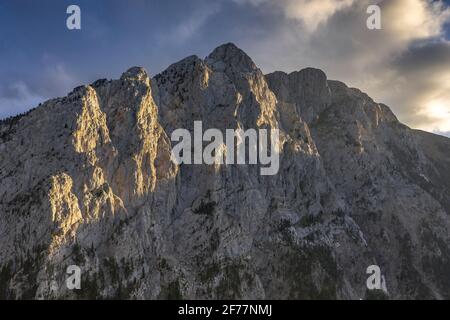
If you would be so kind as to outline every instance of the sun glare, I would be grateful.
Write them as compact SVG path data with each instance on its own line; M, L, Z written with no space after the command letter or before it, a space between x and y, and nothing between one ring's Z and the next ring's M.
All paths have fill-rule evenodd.
M426 128L429 130L436 131L450 131L450 101L434 100L429 103L423 113L425 115L429 118L435 121L430 125L431 128Z

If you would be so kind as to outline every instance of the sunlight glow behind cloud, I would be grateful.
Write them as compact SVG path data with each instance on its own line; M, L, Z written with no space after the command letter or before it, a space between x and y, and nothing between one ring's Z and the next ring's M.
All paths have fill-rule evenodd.
M450 9L443 1L421 0L393 0L377 1L382 10L382 30L368 30L365 25L367 7L375 2L368 0L351 1L337 0L318 1L298 0L265 1L235 0L263 8L269 4L273 6L281 6L285 15L285 20L280 22L271 34L250 44L251 51L255 53L255 60L264 67L265 71L282 70L297 70L309 66L318 67L324 70L330 78L341 80L366 92L376 100L388 104L398 116L400 120L411 126L426 130L450 131L450 115L447 111L450 104L450 44L445 39L445 25L450 22ZM300 20L307 24L307 28L296 23L292 18Z

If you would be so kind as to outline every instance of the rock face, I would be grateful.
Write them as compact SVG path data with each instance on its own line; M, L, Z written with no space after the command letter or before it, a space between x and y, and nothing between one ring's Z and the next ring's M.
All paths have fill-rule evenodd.
M289 74L277 72L265 76L245 53L231 43L215 49L205 60L192 56L172 65L165 71L151 79L143 69L135 67L125 72L119 80L99 80L90 85L77 88L66 97L48 101L25 115L0 122L0 298L76 299L80 298L185 299L230 298L263 299L362 299L378 297L396 299L450 299L450 139L410 129L399 122L387 106L375 102L365 94L342 83L328 80L321 70L307 69ZM195 120L203 120L203 127L221 129L276 128L280 130L280 170L276 176L260 176L258 165L175 165L171 160L171 133L178 128L192 129ZM368 291L366 268L378 264L383 276L383 290ZM81 267L81 290L71 290L66 287L67 269L71 264Z

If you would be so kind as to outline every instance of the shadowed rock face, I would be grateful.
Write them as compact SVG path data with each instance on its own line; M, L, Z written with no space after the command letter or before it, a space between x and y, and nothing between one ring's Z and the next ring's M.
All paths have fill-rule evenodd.
M195 298L299 299L420 298L450 299L450 139L410 129L399 122L387 106L375 102L365 94L342 83L328 80L321 70L307 69L289 74L277 72L265 76L244 52L231 43L215 49L205 60L192 56L172 65L151 80L143 68L133 67L118 80L100 80L90 85L77 88L66 97L50 100L27 114L0 122L0 298L134 298L138 299ZM281 153L279 174L260 177L258 165L175 165L170 161L171 133L178 128L192 129L195 120L202 120L204 129L280 128ZM385 292L373 292L366 289L366 267L379 264L383 275ZM65 284L66 268L74 263L82 269L81 290L68 290Z

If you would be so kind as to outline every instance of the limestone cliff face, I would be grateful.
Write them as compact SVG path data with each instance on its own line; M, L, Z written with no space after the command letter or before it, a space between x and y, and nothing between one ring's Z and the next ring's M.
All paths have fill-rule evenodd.
M370 298L375 295L366 289L366 268L376 263L382 269L386 290L381 295L390 298L450 298L449 270L450 266L450 140L410 129L400 123L387 106L376 103L366 95L339 82L328 80L321 70L307 69L289 74L278 72L265 76L245 53L230 43L215 49L205 60L192 56L172 65L152 80L142 68L133 67L116 80L99 80L90 85L77 88L66 97L48 101L25 115L2 121L0 127L0 298L124 298L147 299L182 298L306 298L349 299ZM192 129L195 120L202 120L204 129L275 128L280 130L280 170L276 176L261 176L259 165L176 165L170 160L172 131L178 128ZM66 268L74 263L82 269L81 290L68 290L65 284Z

